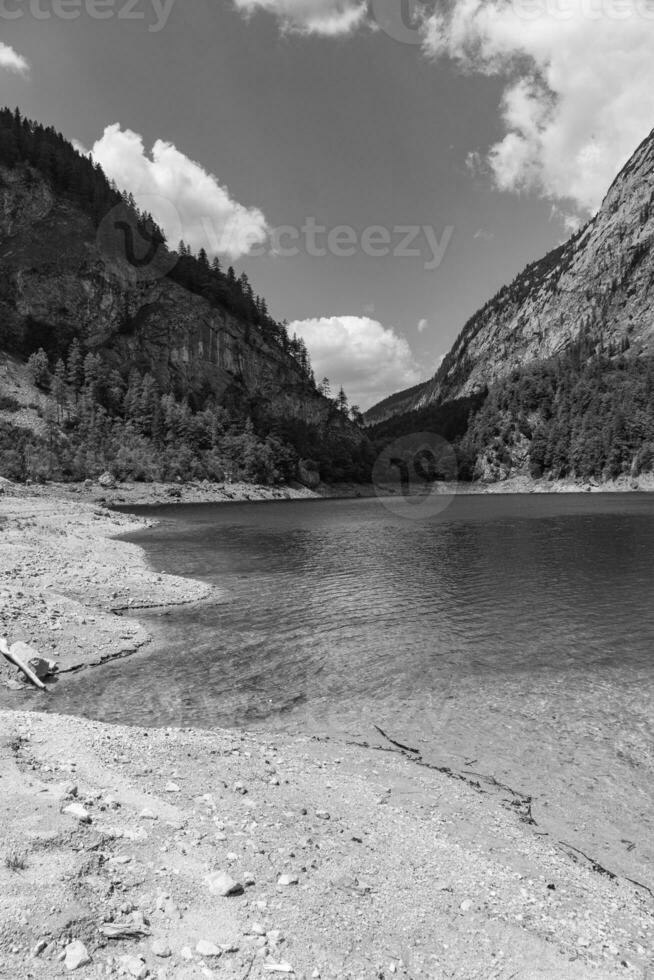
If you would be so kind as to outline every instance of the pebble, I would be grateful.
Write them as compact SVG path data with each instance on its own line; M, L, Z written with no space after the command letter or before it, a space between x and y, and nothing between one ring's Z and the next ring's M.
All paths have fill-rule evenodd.
M205 881L211 893L217 895L225 897L241 894L244 889L243 885L224 872L216 871L206 876Z
M466 899L460 904L460 908L462 912L467 912L471 909L473 904L470 899Z
M79 940L74 940L65 948L64 963L67 970L72 971L76 970L91 963L91 958L84 944Z
M290 886L299 884L299 879L297 875L285 873L279 876L277 883L280 886Z
M293 967L286 962L282 962L278 964L270 963L264 963L264 970L270 972L283 973L287 974L294 973Z
M80 823L91 824L92 819L89 813L81 803L71 803L63 809L63 812L75 817Z
M168 958L172 955L172 951L166 942L162 940L155 940L151 946L151 950L154 955L161 958Z
M204 940L199 940L196 946L196 952L203 957L217 957L222 955L222 950L217 945L210 941Z
M171 781L166 784L165 788L165 792L170 793L178 793L181 791L179 785Z
M149 973L147 965L141 958L136 956L127 955L120 957L120 964L127 973L138 980L145 980Z
M328 811L324 810L317 810L315 814L317 818L324 820L328 820L330 819L330 815Z

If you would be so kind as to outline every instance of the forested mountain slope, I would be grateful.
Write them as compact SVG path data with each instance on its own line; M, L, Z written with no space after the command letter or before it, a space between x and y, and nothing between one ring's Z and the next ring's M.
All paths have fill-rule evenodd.
M192 475L221 476L224 439L250 434L246 441L264 445L263 455L280 463L262 468L289 477L299 457L311 455L327 478L357 477L365 454L365 440L346 414L318 392L305 346L269 315L264 300L255 295L246 277L209 260L203 250L195 257L183 243L171 249L150 216L138 212L132 199L109 184L102 171L53 130L21 118L17 111L1 110L0 115L0 350L24 359L39 357L34 376L43 389L52 393L56 406L52 432L52 451L46 470L59 477L82 478L111 463L119 448L135 462L120 466L142 478ZM34 466L24 455L20 464L12 456L11 475L29 474Z
M654 134L644 141L611 186L597 215L566 243L527 268L468 321L434 378L411 392L398 393L366 414L373 440L448 422L459 452L461 474L467 477L502 478L517 472L602 479L651 468L654 442L654 261ZM467 422L461 423L464 408L469 412Z

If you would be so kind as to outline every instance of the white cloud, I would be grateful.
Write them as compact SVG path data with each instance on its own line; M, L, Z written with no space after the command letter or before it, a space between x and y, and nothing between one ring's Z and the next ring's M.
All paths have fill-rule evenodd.
M29 64L25 58L19 54L11 47L0 41L0 69L6 69L21 74L26 74L29 70Z
M417 325L417 329L419 333L422 333L427 328L428 324L428 320L424 318L420 319Z
M234 0L237 9L248 15L258 10L263 10L276 16L284 31L305 34L316 34L333 37L350 33L360 26L366 17L367 4L361 0Z
M263 213L258 208L247 208L232 199L227 188L198 163L188 158L172 144L161 140L155 142L150 155L145 151L142 136L128 129L123 131L119 123L106 127L103 136L93 145L92 156L102 167L106 175L121 188L131 192L140 208L150 213L164 231L171 247L176 247L180 237L196 251L203 246L210 255L220 254L236 259L267 241L268 227Z
M295 332L305 340L318 382L323 376L329 377L334 393L342 384L352 405L357 403L363 411L395 391L417 384L423 377L406 340L377 321L367 317L351 316L339 316L295 321L289 325L290 334Z
M505 77L506 83L501 108L505 137L489 149L488 160L498 187L506 191L533 190L552 200L569 200L583 213L591 213L597 208L612 179L654 125L654 4L649 0L451 0L447 12L432 14L425 28L425 49L435 57L450 57L466 70ZM471 154L469 166L476 167L479 158Z
M474 240L479 241L489 242L495 239L495 234L491 231L487 230L483 228L480 228L474 233L473 238Z

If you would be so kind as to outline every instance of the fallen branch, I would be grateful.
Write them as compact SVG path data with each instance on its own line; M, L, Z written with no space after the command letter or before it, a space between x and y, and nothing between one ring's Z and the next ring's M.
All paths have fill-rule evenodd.
M403 750L419 755L421 754L419 750L415 748L405 745L393 739L377 725L373 725L373 726L379 734L393 745Z
M648 892L653 899L654 897L654 891L648 886L634 879L627 877L626 880L638 887Z
M0 637L0 651L5 657L9 661L15 666L40 690L47 691L47 687L26 664L23 663L16 655L11 653L5 638Z
M584 858L590 865L593 870L612 879L616 879L619 876L607 869L594 859L573 845L563 841L558 841L559 845L568 850L574 852Z
M394 751L399 748L399 753L417 765L443 774L453 779L463 782L478 792L485 792L481 787L479 780L494 788L511 794L514 798L510 804L519 814L522 821L533 826L537 826L532 811L533 798L516 790L492 776L470 770L459 772L446 766L439 766L424 760L419 752L391 738L378 725L373 726L394 749L371 745L366 742L349 741L347 744L378 751ZM593 871L614 880L624 880L646 891L654 898L654 890L642 883L626 876L620 876L606 868L597 861L578 848L564 841L556 841L557 846L565 850L570 858L577 861L579 856L586 860ZM548 831L533 831L540 836L550 837Z

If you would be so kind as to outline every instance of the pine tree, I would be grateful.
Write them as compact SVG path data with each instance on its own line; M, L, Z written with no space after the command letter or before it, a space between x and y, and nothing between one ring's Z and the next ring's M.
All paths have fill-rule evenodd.
M69 348L67 360L67 382L74 393L76 403L84 380L83 361L79 341L76 337Z
M66 382L66 367L61 357L56 363L51 385L51 393L57 407L57 417L59 422L63 421L67 395Z

